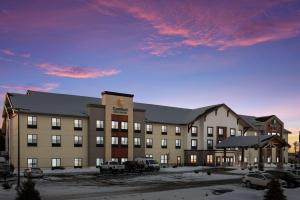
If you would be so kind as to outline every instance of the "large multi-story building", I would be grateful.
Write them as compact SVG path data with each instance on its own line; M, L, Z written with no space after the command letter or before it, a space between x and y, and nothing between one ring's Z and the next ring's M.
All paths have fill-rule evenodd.
M2 129L6 137L6 150L9 155L9 161L16 167L18 162L18 150L20 150L20 168L33 167L49 168L98 166L105 160L113 160L121 162L139 157L150 157L158 160L161 165L220 165L224 163L231 165L239 164L241 160L241 150L237 148L229 148L224 156L224 150L215 147L227 138L238 136L275 135L283 140L287 141L287 131L285 131L283 122L274 115L265 117L257 117L238 115L225 104L220 104L194 109L181 108L141 103L135 103L133 99L134 95L106 91L102 93L102 97L98 98L41 92L29 91L25 94L8 93L5 99ZM263 153L264 162L287 162L287 149L278 148L270 145ZM243 152L243 162L254 163L258 162L258 156L256 148L251 150L246 148Z

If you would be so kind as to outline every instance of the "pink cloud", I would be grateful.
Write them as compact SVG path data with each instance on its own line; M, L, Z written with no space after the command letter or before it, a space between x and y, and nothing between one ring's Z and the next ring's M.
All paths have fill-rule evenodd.
M57 83L43 83L39 85L1 85L0 87L5 90L7 91L18 92L24 92L28 90L38 91L47 92L57 88L60 85Z
M114 69L116 68L104 69L100 69L93 67L72 66L52 65L54 64L52 64L45 63L41 64L36 65L42 69L46 71L45 74L56 76L72 78L95 78L99 77L112 76L116 75L120 73L120 70Z
M144 49L155 55L160 55L182 46L206 46L215 48L221 50L231 47L251 46L260 43L284 39L294 37L300 34L300 11L299 6L295 0L285 1L287 0L277 1L243 1L231 3L226 2L202 1L187 1L183 2L179 1L139 1L113 0L109 1L101 0L97 0L97 4L100 8L110 10L110 12L120 13L120 10L129 14L150 24L156 32L157 36L170 38L171 37L176 38L167 44L162 44L160 40L150 42L146 41Z
M3 48L2 53L9 56L15 56L16 55L15 52L12 51L8 49L4 49Z
M31 54L29 53L24 53L19 56L26 58L30 58L31 56Z

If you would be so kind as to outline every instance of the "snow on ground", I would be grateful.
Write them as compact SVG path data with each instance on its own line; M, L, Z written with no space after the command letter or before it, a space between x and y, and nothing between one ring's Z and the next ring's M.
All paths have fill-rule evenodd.
M202 166L183 166L185 167L180 167L172 168L174 167L162 168L159 170L162 172L187 172L197 170L201 170L206 168L208 167Z

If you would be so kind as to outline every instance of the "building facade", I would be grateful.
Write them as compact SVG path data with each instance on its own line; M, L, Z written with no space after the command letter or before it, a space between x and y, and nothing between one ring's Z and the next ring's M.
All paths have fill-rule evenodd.
M257 117L238 115L224 103L195 109L188 109L133 102L134 95L105 91L100 98L95 98L62 94L28 91L26 94L7 93L2 116L3 120L2 129L6 139L6 150L9 155L9 160L16 168L18 161L18 148L20 152L20 168L32 167L49 168L54 169L58 168L98 166L105 160L114 160L120 163L140 157L150 157L155 159L162 165L208 165L215 166L224 164L235 165L241 162L241 152L238 148L228 150L225 157L222 150L215 146L230 137L264 134L275 134L287 141L287 131L285 131L283 122L274 115L266 117ZM274 163L279 162L278 148L264 150L264 162ZM250 163L257 163L257 151L248 149L245 153L244 161ZM282 155L287 162L287 148Z

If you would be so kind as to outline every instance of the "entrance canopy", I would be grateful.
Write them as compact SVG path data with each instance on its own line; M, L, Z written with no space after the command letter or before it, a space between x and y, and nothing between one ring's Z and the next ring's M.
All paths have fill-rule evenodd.
M229 137L218 144L216 146L217 149L234 148L249 148L268 147L288 147L290 146L285 140L280 137L276 135L263 135L259 136L237 136Z

